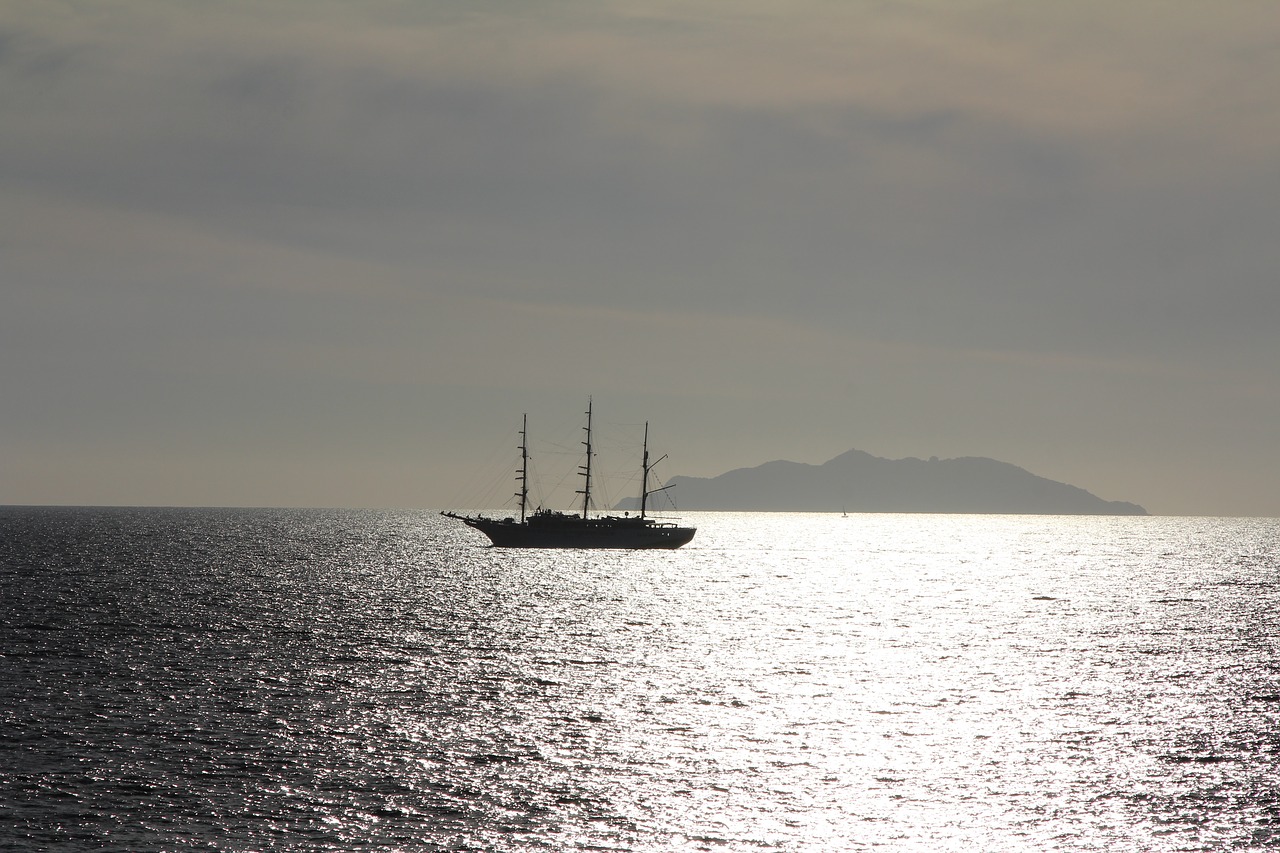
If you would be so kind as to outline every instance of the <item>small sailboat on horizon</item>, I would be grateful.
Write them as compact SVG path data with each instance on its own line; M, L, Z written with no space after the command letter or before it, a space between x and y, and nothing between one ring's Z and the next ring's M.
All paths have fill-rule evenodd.
M580 469L585 484L577 493L583 496L581 513L569 513L540 508L529 514L527 414L522 419L520 454L520 467L517 472L519 517L491 518L481 515L465 515L443 510L441 515L458 520L487 536L495 547L529 548L656 549L674 549L689 543L697 529L654 519L647 515L648 496L670 487L649 488L650 463L648 448L648 422L645 423L639 516L591 515L592 457L592 405L589 398L586 414L585 460Z

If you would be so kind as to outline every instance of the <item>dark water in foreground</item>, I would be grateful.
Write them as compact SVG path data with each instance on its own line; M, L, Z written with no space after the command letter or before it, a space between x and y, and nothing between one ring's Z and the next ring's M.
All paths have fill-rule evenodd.
M431 512L0 508L0 850L914 850L1264 850L1280 845L1280 656L1277 649L1280 524L1276 520L698 514L694 544L676 553L498 551Z

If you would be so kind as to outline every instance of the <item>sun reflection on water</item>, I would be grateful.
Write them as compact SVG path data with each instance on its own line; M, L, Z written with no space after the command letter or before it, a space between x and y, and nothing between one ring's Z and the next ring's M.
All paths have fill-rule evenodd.
M1106 540L1106 521L862 517L833 533L830 516L788 517L787 536L749 550L760 516L705 521L698 547L672 555L508 553L464 554L484 577L466 611L476 616L449 682L478 702L444 702L460 716L440 718L441 693L425 708L402 709L415 720L414 748L434 745L433 773L467 777L451 793L481 811L503 839L527 831L566 846L613 844L642 848L875 844L936 846L1123 848L1153 801L1186 798L1212 781L1182 765L1220 773L1209 743L1171 743L1171 720L1230 718L1202 687L1216 651L1188 613L1169 625L1172 610L1206 598L1153 597L1152 589L1204 586L1181 567L1142 563L1143 573L1115 576L1115 559L1134 550L1126 532ZM422 658L409 671L441 675L438 643L419 635ZM1191 654L1192 672L1169 671L1160 657ZM1085 528L1089 541L1062 534L1062 526Z
M132 586L132 611L81 600L81 632L33 634L63 666L6 719L49 752L44 769L11 774L9 783L90 803L106 824L86 822L85 836L132 848L495 850L544 849L710 850L811 849L1141 850L1268 846L1280 825L1280 665L1275 646L1279 535L1274 522L1198 519L703 514L692 546L665 553L508 551L478 546L471 534L425 514L292 514L222 518L215 533L168 532L163 556L149 551L128 565L154 566ZM72 653L96 655L93 667L74 668Z

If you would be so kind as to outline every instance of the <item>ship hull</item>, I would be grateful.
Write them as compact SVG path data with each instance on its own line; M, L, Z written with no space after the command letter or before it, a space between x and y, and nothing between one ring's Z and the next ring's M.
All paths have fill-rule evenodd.
M494 546L506 548L623 549L676 549L690 542L697 529L634 518L602 518L584 519L573 516L558 516L554 518L537 518L524 522L506 519L449 515L488 536Z

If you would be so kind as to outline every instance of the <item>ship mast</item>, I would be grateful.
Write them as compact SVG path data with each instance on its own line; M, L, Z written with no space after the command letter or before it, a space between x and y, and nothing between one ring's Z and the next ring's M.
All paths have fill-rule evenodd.
M520 518L522 525L525 521L528 496L528 483L527 466L528 461L527 444L527 412L522 416L521 443L520 447L521 455L521 464L517 478L520 487L516 495L520 500Z
M646 420L644 428L643 450L642 461L642 487L640 503L640 518L645 518L648 493L648 477L650 468L649 459L649 455L647 447L648 427L648 423Z
M648 424L646 420L644 431L643 455L642 460L642 487L640 503L640 515L642 519L646 517L647 501L651 492L648 486L649 473L652 467L667 458L666 454L651 464L647 447ZM651 491L664 491L671 487L668 485Z
M582 518L587 520L590 503L592 444L592 402L590 396L588 400L587 419L585 428L586 440L581 443L585 446L586 452L585 465L579 467L584 476L584 488L578 493L583 495Z

